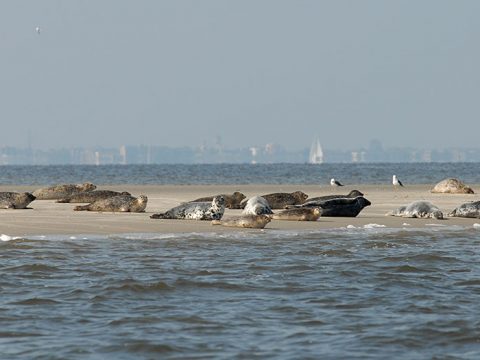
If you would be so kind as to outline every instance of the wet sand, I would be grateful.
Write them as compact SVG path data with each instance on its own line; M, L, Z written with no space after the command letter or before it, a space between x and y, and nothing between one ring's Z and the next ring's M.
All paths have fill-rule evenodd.
M480 195L434 194L430 193L431 185L413 185L395 190L392 186L370 185L347 186L336 188L314 185L263 185L152 185L142 186L136 185L98 186L98 189L107 189L121 191L128 191L135 196L143 194L148 196L148 204L145 213L117 213L81 212L73 211L75 204L61 204L51 200L36 200L30 204L31 209L22 210L0 209L0 234L5 234L10 236L99 234L104 235L134 233L175 233L208 232L257 231L262 230L232 228L211 225L210 221L176 220L161 220L148 218L151 214L164 211L183 202L188 201L204 196L240 191L248 197L276 192L291 192L300 190L312 197L334 194L346 194L353 189L359 189L372 204L364 209L356 218L334 217L321 217L317 222L302 222L273 220L264 229L295 230L334 229L349 226L362 227L369 224L376 224L394 228L408 226L412 228L422 228L433 224L450 226L455 225L469 227L476 223L480 223L480 219L448 218L444 220L400 218L384 215L389 211L417 200L428 200L440 208L445 215L462 203L480 200ZM0 191L34 191L41 186L0 186ZM224 217L240 215L241 211L226 209ZM476 190L479 186L471 186Z

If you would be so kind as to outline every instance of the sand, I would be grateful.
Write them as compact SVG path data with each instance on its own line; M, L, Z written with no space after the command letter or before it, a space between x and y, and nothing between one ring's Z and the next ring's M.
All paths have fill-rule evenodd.
M53 235L85 235L92 234L105 235L135 233L172 233L211 232L220 233L236 231L263 231L252 229L243 229L215 226L208 221L178 220L156 220L148 218L151 214L164 211L183 202L204 196L240 191L248 197L275 192L291 192L300 190L312 197L334 194L346 194L354 188L363 192L372 205L366 208L355 218L321 217L317 222L302 222L274 220L266 226L265 231L269 229L284 230L306 230L342 228L350 225L362 227L371 223L393 228L400 228L408 225L411 228L425 228L433 224L450 226L455 225L470 227L476 223L480 223L480 219L450 218L445 220L401 218L384 215L389 211L416 200L427 200L438 206L446 214L462 203L480 200L480 195L436 194L430 193L431 185L414 185L396 190L389 186L368 185L348 186L333 189L329 186L307 185L156 185L140 186L136 185L98 186L98 189L107 189L119 191L128 191L136 196L143 194L148 196L148 205L145 213L106 213L73 211L73 207L79 204L64 204L56 203L52 200L36 200L30 204L31 209L20 210L0 209L0 233L12 236ZM41 186L0 186L0 191L33 191ZM242 211L226 209L224 217L239 215ZM480 188L473 185L474 190Z

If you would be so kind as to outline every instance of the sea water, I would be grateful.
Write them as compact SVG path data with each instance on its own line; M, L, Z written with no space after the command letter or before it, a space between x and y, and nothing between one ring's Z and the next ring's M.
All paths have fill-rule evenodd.
M417 230L406 223L402 229L391 229L372 224L360 228L352 226L338 229L310 231L251 230L231 233L136 234L35 236L20 238L2 234L0 238L0 359L53 359L305 359L480 359L480 223L469 227L451 226L430 226ZM29 169L30 173L40 177L39 183L82 181L122 183L119 171L131 171L133 179L162 178L159 168L174 178L175 167L154 166L139 174L141 167L113 167ZM377 169L377 177L356 167L339 166L356 183L375 183L383 176L387 182L393 170L411 183L420 177L422 184L431 177L439 181L445 176L441 167L422 177L409 174L412 168L389 164L387 169L370 165L371 171ZM321 171L305 164L289 170L287 166L247 166L241 178L255 178L257 184L268 168L272 178L289 183L309 178L308 173L296 176L289 171ZM180 167L178 178L183 183L185 174L210 179L212 169L224 174L221 183L230 183L230 176L221 165ZM478 183L477 171L456 169L455 175L471 183ZM37 183L33 176L19 183L28 184ZM19 173L27 174L28 167L19 167ZM15 172L8 166L13 183Z

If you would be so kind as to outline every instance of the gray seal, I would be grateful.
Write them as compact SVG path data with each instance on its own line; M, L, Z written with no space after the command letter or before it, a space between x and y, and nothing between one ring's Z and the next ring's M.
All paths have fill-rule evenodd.
M465 203L456 208L450 213L449 212L448 216L455 217L476 218L480 218L480 201L475 201L477 202L471 202Z
M246 197L243 193L237 191L230 195L228 194L223 194L205 197L201 198L191 201L192 202L206 202L206 201L210 202L212 201L214 197L219 196L224 196L223 197L225 201L225 208L232 209L241 209L240 205L241 203Z
M269 204L266 199L260 196L254 196L247 201L243 211L242 212L243 215L256 215L269 214L273 214L273 212Z
M95 190L91 191L83 192L73 194L67 197L56 201L58 203L91 203L95 201L100 200L106 199L114 196L125 195L132 195L128 192L121 192L106 190Z
M182 204L170 209L163 213L159 213L151 215L150 218L155 219L177 219L200 220L220 220L224 214L225 206L225 199L221 196L215 196L211 202L191 202Z
M26 209L31 202L37 198L29 192L17 193L19 192L0 192L0 208L11 209Z
M141 195L137 197L134 197L130 195L121 195L95 201L87 205L76 206L73 211L86 211L109 212L144 212L147 204L148 199L146 195Z
M93 184L88 182L83 184L64 184L52 186L51 187L38 189L33 192L33 194L36 198L36 200L56 200L68 197L74 194L82 192L91 191L95 190L96 186Z
M317 221L320 216L321 216L321 212L320 208L316 207L305 207L301 208L288 209L272 214L272 218L276 220L304 221Z
M354 198L342 198L327 200L319 204L319 206L321 209L321 217L355 217L362 211L364 207L371 205L370 201L363 197L358 197Z
M463 194L474 194L474 192L471 188L467 186L461 181L455 178L449 178L437 183L431 191L433 193L440 193Z
M396 216L410 218L424 218L443 219L443 214L438 207L427 201L415 201L405 206L402 206L386 214L388 216Z
M258 229L263 229L271 220L271 216L263 214L261 215L243 215L238 217L226 219L218 220L213 220L211 225L220 225L228 227L253 228Z
M276 193L272 193L260 196L265 199L268 203L271 209L284 209L286 206L293 205L303 204L308 197L309 196L301 191L295 191L297 192L287 193L282 192ZM243 200L241 204L241 208L245 208L247 200Z
M318 206L319 203L328 200L336 199L341 198L354 198L364 196L364 194L358 190L353 190L348 193L349 194L343 195L327 195L318 197L314 197L309 199L299 206L302 206L309 207L314 206Z

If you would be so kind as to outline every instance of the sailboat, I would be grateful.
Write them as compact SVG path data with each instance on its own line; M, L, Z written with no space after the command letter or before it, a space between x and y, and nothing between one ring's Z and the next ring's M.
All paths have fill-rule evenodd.
M314 140L311 146L310 150L309 159L309 163L314 164L319 164L323 163L323 151L320 144L318 137L316 140Z

